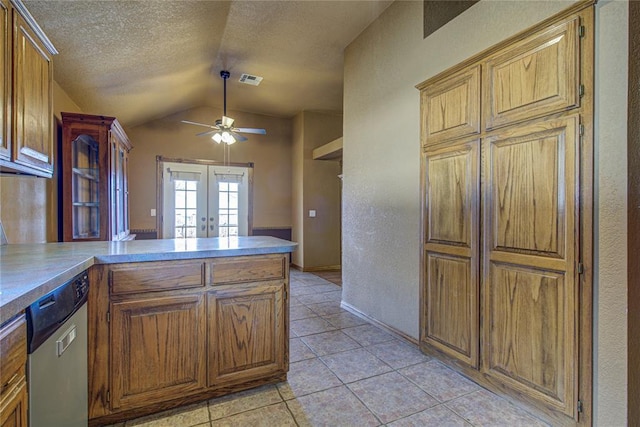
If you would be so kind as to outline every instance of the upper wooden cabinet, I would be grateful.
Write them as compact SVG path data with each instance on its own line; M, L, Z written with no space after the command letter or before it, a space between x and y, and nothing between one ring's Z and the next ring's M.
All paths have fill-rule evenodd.
M112 117L89 115L63 112L62 167L61 177L62 183L62 205L63 241L100 240L130 240L128 221L128 152L132 147L118 120Z
M424 145L429 145L471 134L476 134L480 132L480 66L476 66L426 86L422 91L421 98L421 113Z
M46 177L52 177L54 165L53 127L53 105L52 84L53 80L52 57L57 51L19 0L0 0L0 61L3 65L0 80L0 170L30 174Z
M552 113L573 108L579 105L579 34L580 22L578 16L573 18L527 38L497 53L487 60L484 65L484 82L483 86L485 127L490 129Z

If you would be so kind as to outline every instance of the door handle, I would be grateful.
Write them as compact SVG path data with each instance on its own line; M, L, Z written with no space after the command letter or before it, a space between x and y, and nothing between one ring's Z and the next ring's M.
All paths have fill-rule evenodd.
M213 231L214 229L214 225L210 225L210 230Z
M206 228L206 225L203 224L201 227L201 229L203 232Z

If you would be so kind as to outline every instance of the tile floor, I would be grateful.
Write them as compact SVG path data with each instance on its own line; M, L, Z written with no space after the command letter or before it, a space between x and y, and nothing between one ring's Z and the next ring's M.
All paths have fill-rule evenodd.
M265 386L119 424L118 426L179 427L204 426L394 426L542 426L546 424L453 371L438 361L422 354L415 346L340 308L341 288L317 276L292 270L291 275L290 322L290 369L287 382Z

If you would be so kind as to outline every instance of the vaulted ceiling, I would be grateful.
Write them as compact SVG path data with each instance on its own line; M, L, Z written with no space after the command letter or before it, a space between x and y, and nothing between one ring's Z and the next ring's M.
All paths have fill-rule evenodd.
M85 112L116 116L126 126L132 126L194 107L209 106L221 108L223 82L218 73L224 68L232 73L228 83L228 109L289 118L303 110L324 111L342 111L343 49L391 4L391 0L339 1L248 1L142 0L138 1L74 0L23 1L59 52L54 59L54 78L62 88ZM265 78L259 86L246 85L237 81L243 72Z

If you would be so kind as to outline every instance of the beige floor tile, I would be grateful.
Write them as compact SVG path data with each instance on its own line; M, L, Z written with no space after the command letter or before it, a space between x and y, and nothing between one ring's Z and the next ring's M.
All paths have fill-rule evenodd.
M385 424L437 405L439 402L418 387L396 372L390 372L385 374L348 384L348 388Z
M290 369L287 377L288 381L277 385L279 391L282 397L286 400L334 387L342 385L341 381L317 358L302 361L290 364Z
M491 426L532 427L540 427L548 425L525 411L513 405L507 401L486 390L481 390L446 403L446 406L461 416L474 425Z
M245 427L249 426L254 427L285 427L289 426L296 427L296 423L293 418L285 403L282 403L256 409L213 421L212 420L211 427Z
M289 342L289 359L290 363L298 362L299 361L313 358L317 356L300 338L292 338Z
M125 424L126 427L134 426L139 427L189 427L199 425L204 423L208 425L210 419L206 401L198 404L186 406L152 415L132 420L128 420Z
M431 360L431 358L420 351L416 346L394 339L394 340L381 343L366 347L366 349L393 368L398 369L412 365L425 362ZM330 323L331 323L331 319L327 319Z
M345 311L335 302L325 302L323 303L313 304L309 304L307 307L315 313L320 316L326 316L335 315Z
M313 293L301 295L297 297L302 303L307 305L314 304L330 302L333 302L339 305L339 301L335 301L332 297L333 292L327 292L325 293Z
M311 318L296 320L290 322L290 330L298 336L302 336L335 330L336 328L329 323L325 320L319 317L313 317Z
M306 306L301 304L302 305L292 306L290 308L290 315L289 317L291 321L303 319L313 317L317 317L318 314L310 309L310 308Z
M359 326L343 329L344 332L362 345L367 346L391 340L395 338L381 329L371 324L366 324Z
M341 313L333 315L322 317L334 326L341 329L346 328L363 325L366 325L367 323L364 319L347 312L341 312Z
M437 427L472 427L467 422L443 405L440 405L401 419L388 424L388 427L426 427L430 426Z
M361 348L359 344L341 331L332 331L303 337L302 340L316 355L321 356L340 352L357 348Z
M389 366L362 348L356 349L321 357L322 360L332 372L345 383L349 383L385 373L393 370Z
M452 370L436 360L432 360L427 362L401 369L399 372L421 388L441 402L445 402L480 389L478 385Z
M294 416L296 421L300 427L304 427L311 426L315 427L324 426L353 426L363 427L380 425L379 421L373 415L346 387L341 386L288 401L287 404Z
M209 412L211 420L215 420L262 407L276 404L283 401L275 385L268 385L257 388L240 392L214 399L209 400Z

